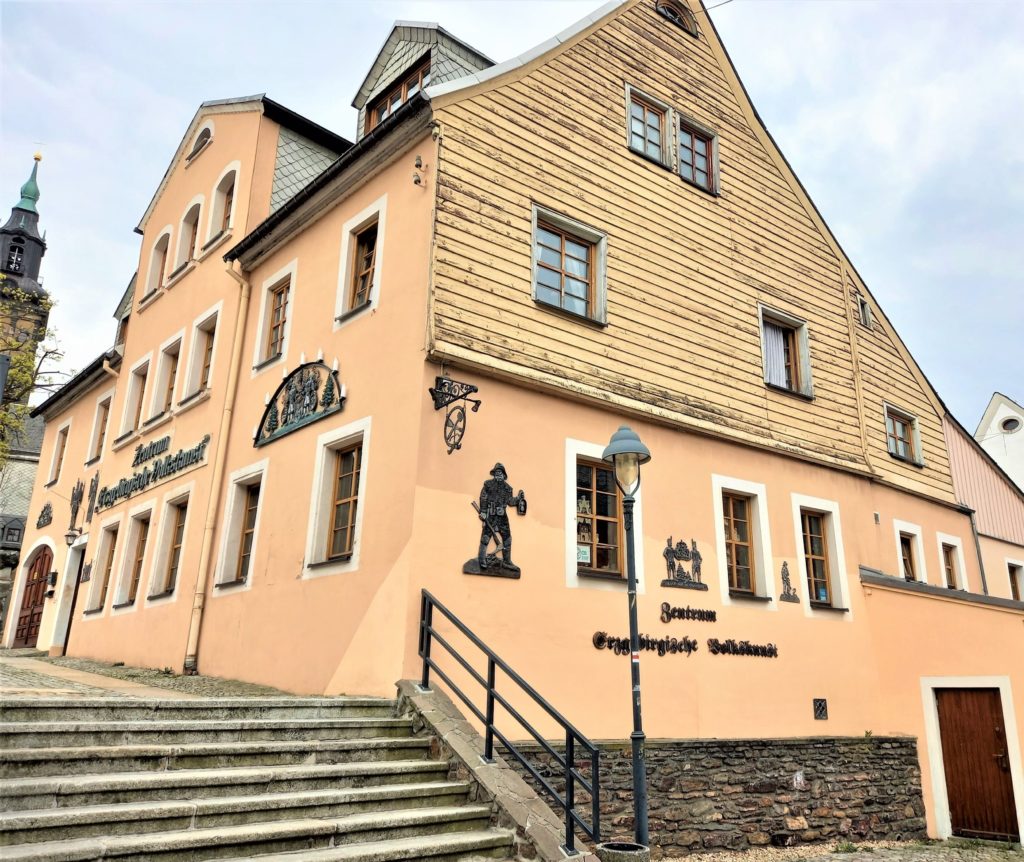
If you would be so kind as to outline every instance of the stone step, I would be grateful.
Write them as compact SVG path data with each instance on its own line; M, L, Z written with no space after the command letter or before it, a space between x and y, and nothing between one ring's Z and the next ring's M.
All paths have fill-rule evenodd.
M295 740L339 739L409 736L413 723L407 718L369 718L230 719L199 721L167 721L161 720L78 722L52 721L48 722L0 721L0 749L7 750L46 747L112 746L138 744L178 744L190 742L200 738L207 742L227 742L276 739Z
M513 832L497 829L482 831L473 831L437 836L421 836L379 841L368 847L364 844L354 844L322 850L314 850L282 854L262 855L258 858L263 862L405 862L419 860L429 860L433 862L463 862L483 858L508 859L512 854L514 837Z
M467 782L436 781L427 783L384 784L379 786L294 792L126 803L122 804L27 810L0 815L0 846L93 837L101 837L238 825L246 823L317 818L336 818L361 812L459 805L466 803L470 787Z
M10 698L0 700L0 713L6 721L30 722L75 721L201 720L293 718L388 717L395 715L396 704L393 699L344 696L329 698L199 698L192 700L131 699L127 698L37 699Z
M366 761L331 764L309 764L274 767L245 767L179 770L135 773L129 772L98 775L63 775L0 780L0 797L5 811L74 807L92 805L111 805L121 803L291 792L404 783L420 783L443 780L450 769L445 762L422 760Z
M362 844L368 849L379 847L382 842L433 835L486 830L492 810L486 805L464 805L356 814L332 819L302 819L143 834L10 845L3 850L4 862L77 862L102 859L156 860L191 860L250 858L264 854Z
M63 747L5 750L0 761L0 778L84 775L115 772L142 772L202 769L216 767L269 766L310 763L332 763L379 760L405 760L428 755L430 739L409 736L397 738L273 741L267 740L220 743L199 742L190 744Z

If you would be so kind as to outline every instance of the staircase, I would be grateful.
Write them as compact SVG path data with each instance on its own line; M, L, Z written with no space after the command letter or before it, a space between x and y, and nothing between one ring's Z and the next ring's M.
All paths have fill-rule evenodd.
M0 857L7 862L114 859L134 860L277 859L287 862L423 860L438 862L484 858L508 859L513 851L513 833L491 827L492 806L476 802L470 783L449 779L449 763L430 759L431 739L414 735L411 719L396 717L394 700L342 697L172 701L111 698L55 701L8 699L0 707Z

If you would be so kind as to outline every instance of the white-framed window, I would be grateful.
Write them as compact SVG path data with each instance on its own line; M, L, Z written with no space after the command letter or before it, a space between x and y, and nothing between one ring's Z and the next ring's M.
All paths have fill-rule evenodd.
M235 205L237 198L237 184L241 166L240 162L236 161L226 167L216 181L212 190L209 220L204 247L215 239L225 234L229 233L234 224Z
M630 150L671 169L673 156L673 131L675 123L673 111L667 104L642 92L631 85L626 84L626 106L627 112L626 131L627 145Z
M580 465L596 465L602 463L602 455L606 444L566 438L564 475L565 489L565 583L568 588L590 589L609 591L624 591L627 583L625 568L625 538L623 530L621 541L623 566L621 576L612 572L610 577L598 577L588 574L587 570L593 571L596 560L592 558L589 565L581 565L581 544L595 548L594 553L598 544L610 545L610 542L581 542L579 509L581 496L579 488ZM636 538L635 568L638 595L645 593L645 572L643 548L643 486L635 496L633 531ZM592 504L590 514L594 515L596 506ZM620 495L616 494L615 498L618 502Z
M184 390L183 400L209 389L212 382L216 358L218 323L224 302L220 302L200 314L192 324L190 350Z
M68 419L69 420L59 427L55 439L47 485L56 483L60 477L66 453L69 436L72 420Z
M388 196L384 195L347 221L342 227L339 276L335 310L336 317L335 330L344 324L349 317L364 309L372 311L379 304L381 285Z
M265 494L269 461L265 459L232 472L228 480L229 485L222 522L223 528L222 544L215 585L215 595L226 587L251 589L260 528L260 517Z
M199 249L199 230L204 199L201 194L190 202L179 225L177 251L175 258L175 274L196 257Z
M172 225L167 225L162 230L154 243L150 256L149 267L145 284L146 288L142 298L147 297L158 290L165 282L169 273L168 264L172 234Z
M936 533L942 585L952 589L967 590L968 588L963 547L963 541L958 537L938 532Z
M790 314L759 304L759 312L763 366L765 383L773 388L799 394L809 398L814 397L809 349L808 329L805 321Z
M97 614L104 609L110 589L110 584L115 568L119 546L119 530L122 517L119 513L101 522L96 552L92 562L91 585L87 610Z
M189 504L195 490L195 481L178 487L163 496L160 505L160 522L153 555L153 566L146 602L161 601L176 596L186 549L188 524L191 514Z
M97 397L93 424L89 444L87 465L102 460L106 444L110 423L110 417L115 391L112 387Z
M204 150L212 142L214 131L214 124L212 120L207 120L199 129L193 139L192 145L186 157L186 163L189 163Z
M152 358L152 354L148 354L139 360L131 367L128 377L128 384L122 419L120 437L141 428L148 380L150 363Z
M719 590L723 605L728 606L748 600L762 600L766 608L775 612L778 608L775 599L777 595L769 526L767 492L764 484L713 473L711 477Z
M913 414L885 402L884 408L886 439L887 450L891 456L899 460L910 462L919 466L923 464L920 435L917 418Z
M156 388L152 406L153 418L171 412L173 407L179 374L181 348L184 336L183 329L173 336L160 347L159 360L157 371Z
M366 417L319 435L317 441L303 577L308 578L358 570L361 550L361 533L365 515L371 432L371 417Z
M536 303L545 308L554 308L603 325L607 323L607 235L574 219L535 204L532 208L532 295Z
M795 570L791 572L791 585L797 590L806 616L822 618L835 615L835 611L846 611L841 616L848 621L852 620L853 614L850 604L851 593L847 572L839 504L835 501L796 493L791 493L791 502L797 563ZM827 590L822 590L823 575L827 580Z
M1024 560L1014 559L1006 559L1007 572L1010 590L1009 597L1015 601L1024 601Z
M922 529L919 525L894 519L893 523L897 554L896 561L896 571L898 575L908 581L923 583L928 583L927 570L925 562Z
M147 502L128 510L120 570L112 611L124 611L139 606L139 595L145 595L143 580L145 568L151 557L151 546L154 506L153 502Z
M297 281L298 261L294 259L262 283L255 305L259 317L253 356L253 375L286 359L291 323L294 313L295 286Z

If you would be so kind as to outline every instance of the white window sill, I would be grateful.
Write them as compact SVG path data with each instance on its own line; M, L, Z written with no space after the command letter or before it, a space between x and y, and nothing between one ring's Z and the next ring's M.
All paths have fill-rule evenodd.
M211 390L207 388L203 390L198 390L179 401L177 406L176 415L180 415L209 400L211 396Z
M232 237L232 229L230 227L213 237L202 247L199 254L195 260L201 262L211 255L216 249L227 242Z
M132 443L139 437L141 433L140 429L133 429L115 439L111 445L111 451L118 451Z
M164 292L162 288L157 288L144 296L140 299L136 307L138 312L142 312L155 303L158 299L164 295Z
M196 260L190 260L187 263L175 270L167 280L164 286L165 290L169 290L181 281L191 272L196 268Z
M172 418L174 414L170 409L148 419L144 422L141 431L147 433L152 430L159 427L167 422Z

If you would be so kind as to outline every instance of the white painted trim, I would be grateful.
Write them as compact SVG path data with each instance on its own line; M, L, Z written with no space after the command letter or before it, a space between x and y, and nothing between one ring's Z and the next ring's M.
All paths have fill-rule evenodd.
M254 568L266 495L269 459L265 458L236 470L229 477L230 492L226 496L222 521L222 535L221 546L212 594L215 598L226 594L216 589L216 584L232 581L235 574L233 570L238 551L244 503L245 488L260 481L260 491L250 557L250 568L244 583L229 590L227 594L251 590L255 575Z
M215 224L219 221L218 214L222 207L223 192L219 188L222 182L230 173L234 172L234 192L231 211L228 221L228 231L234 226L237 203L240 197L238 188L241 171L241 163L238 159L226 166L214 182L210 198L211 204L208 208L207 225L203 245L209 242L218 231L214 229Z
M902 532L913 536L913 549L915 557L914 562L916 569L915 574L919 583L929 583L927 575L927 569L924 552L923 533L921 526L909 522L893 519L894 536L897 562L896 569L897 578L905 578L900 547L900 536Z
M97 547L90 576L88 595L82 611L82 619L87 620L106 616L106 607L115 591L117 574L120 566L119 555L123 558L124 546L121 524L124 513L119 513L102 520L98 526L98 538ZM111 568L110 578L116 582L112 585L108 584L107 595L100 613L87 614L83 612L94 610L101 591L102 569L109 548L111 528L117 526L117 543L115 547Z
M49 643L50 647L58 646L63 647L71 622L72 603L74 595L75 579L79 565L84 565L88 550L87 543L89 534L83 534L75 540L65 557L63 573L55 592L54 602L55 607Z
M316 456L311 493L303 574L303 580L331 575L358 571L361 552L361 531L366 508L367 478L370 466L370 444L372 417L365 417L319 435L316 442ZM349 560L328 564L322 563L327 542L328 524L326 515L330 511L334 478L331 455L337 449L361 439L360 471L357 492L357 506L352 555ZM311 568L310 563L321 563Z
M215 126L212 119L208 119L201 125L197 129L195 133L190 140L190 145L187 152L183 154L186 167L212 144L215 136ZM196 141L205 128L210 130L210 136L204 144L196 151Z
M45 547L50 550L53 560L57 560L57 545L55 541L47 536L40 536L35 541L22 555L22 561L19 565L14 587L9 596L9 602L7 608L7 616L3 633L3 643L4 647L10 648L16 634L17 618L22 604L28 572L34 562L34 558L38 550Z
M211 320L215 320L215 328L213 349L211 357L211 367L210 378L213 379L219 341L220 325L223 308L223 299L200 314L191 324L191 339L183 398L196 394L199 390L199 377L202 367L202 359L199 334L205 331Z
M258 320L252 362L253 366L251 376L253 378L269 369L284 364L287 360L291 328L294 317L297 288L298 258L294 258L290 262L264 281L261 285L257 304ZM265 342L269 323L269 301L271 288L275 287L287 279L289 283L288 306L281 352L278 358L261 365L266 358L262 356L263 346ZM282 375L282 379L286 374L286 370Z
M755 580L756 584L755 595L772 599L764 604L765 610L778 611L778 590L775 578L768 511L767 491L764 484L717 474L711 474L712 501L715 525L715 540L718 580L721 601L724 607L747 604L742 599L734 600L730 595L724 524L723 492L731 492L749 497L751 513L751 535L754 545Z
M531 249L531 298L542 307L553 308L584 320L589 320L602 324L607 324L607 272L608 238L606 233L566 215L534 202L532 206ZM537 239L538 220L543 220L592 244L595 249L595 259L593 317L587 317L539 299L537 295L537 277L539 254Z
M342 225L341 237L339 277L336 295L334 332L343 327L356 318L351 318L339 321L338 317L351 310L348 306L355 262L356 235L376 220L377 224L377 234L373 278L368 301L369 313L372 314L379 304L384 258L387 205L386 193Z
M51 452L50 463L46 485L54 484L59 480L63 465L67 458L67 454L73 417L69 417L65 422L58 426L54 439L53 447ZM65 436L63 450L58 444L63 433ZM58 466L58 451L61 451L60 462Z
M181 329L161 343L158 349L158 356L159 360L155 380L156 385L150 407L150 419L164 412L172 413L176 398L173 391L168 411L163 411L163 403L157 403L159 397L165 390L169 371L168 358L169 354L168 349L177 344L177 368L174 388L176 392L181 390L181 370L185 339L185 330Z
M151 498L126 511L125 538L116 582L114 586L111 616L118 616L135 612L141 603L140 598L145 596L147 581L147 567L152 563L152 545L151 538L156 524L154 517L156 504L155 499ZM140 579L134 603L127 607L119 608L112 607L126 601L128 596L134 554L140 531L140 522L147 514L149 522L149 530L140 573Z
M800 597L805 616L818 619L834 619L838 617L848 623L853 621L854 613L851 603L851 592L847 570L839 503L835 501L792 493L791 500L797 561L797 572L791 574L791 580ZM804 553L801 508L829 515L825 525L828 532L828 546L832 607L847 609L845 613L813 608L810 603L810 593L807 581L806 557Z
M1009 676L982 676L972 677L951 676L947 677L920 677L926 746L932 789L936 835L940 839L948 839L952 834L937 704L934 689L957 688L994 688L999 690L1006 736L1008 757L1016 807L1018 831L1024 832L1024 773L1011 682Z
M181 592L181 563L184 559L189 539L189 527L193 514L196 484L194 480L183 485L178 486L167 492L161 497L159 505L160 517L159 530L153 550L150 576L144 598L144 607L154 605L161 606L175 602ZM157 586L155 581L160 580L159 593L167 589L164 581L174 524L173 511L176 506L187 499L188 503L179 562L179 571L174 591L171 595L154 600L150 598ZM154 529L151 523L151 537Z
M958 537L940 532L936 532L936 544L938 555L939 571L937 586L946 586L945 579L945 564L943 554L943 545L949 545L955 548L955 585L958 590L969 590L962 539Z
M205 206L205 196L199 193L187 203L178 224L178 241L173 263L172 272L192 260L198 255L200 248L201 223ZM199 209L196 225L196 247L193 251L192 257L186 257L187 248L185 247L188 237L185 228L186 220L189 214L197 205Z
M588 442L566 437L565 446L565 583L567 588L619 592L625 592L627 585L625 571L621 582L596 578L580 577L577 570L576 537L576 468L578 456L600 461L606 444ZM635 495L634 519L636 588L638 596L645 594L645 552L643 522L643 484ZM625 547L623 547L623 557L625 560Z
M109 400L107 412L106 443L112 442L111 434L113 415L113 404L116 391L116 387L112 387L96 397L95 402L92 428L86 454L86 463L91 467L102 463L104 456L104 450L97 451L99 428L99 412L100 406L104 401Z

